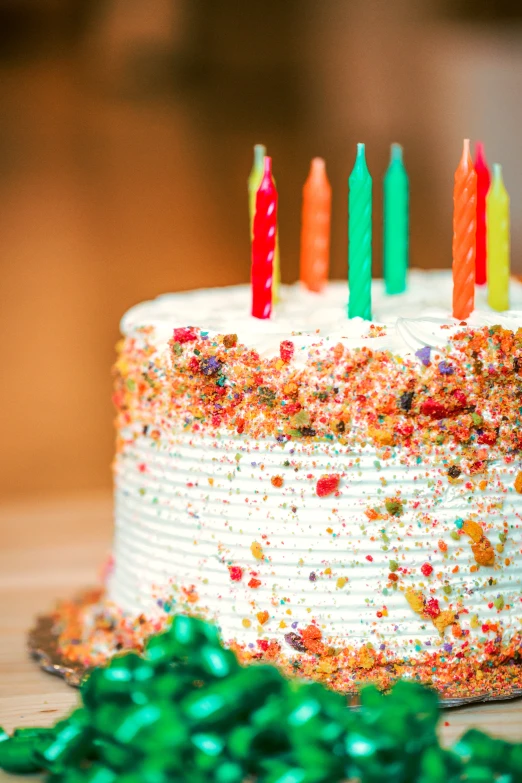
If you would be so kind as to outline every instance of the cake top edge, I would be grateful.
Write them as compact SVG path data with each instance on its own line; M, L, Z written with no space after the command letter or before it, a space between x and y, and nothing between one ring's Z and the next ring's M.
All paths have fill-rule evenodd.
M442 347L461 325L451 316L452 278L450 270L413 270L409 272L408 290L402 294L386 295L383 279L372 280L372 298L373 320L347 319L348 288L346 281L331 281L322 293L309 292L301 283L281 286L280 300L274 308L272 318L263 321L250 315L251 293L250 286L245 284L164 294L134 306L123 317L120 328L124 336L131 336L139 330L152 327L155 343L159 346L168 342L175 328L195 327L213 334L237 334L240 341L263 352L276 350L281 340L297 336L300 342L341 341L349 347L361 347L372 337L372 347L395 351L416 350L423 346ZM476 288L476 308L466 323L472 328L497 324L514 331L522 326L522 284L514 278L511 282L511 310L502 313L492 310L487 304L487 288Z

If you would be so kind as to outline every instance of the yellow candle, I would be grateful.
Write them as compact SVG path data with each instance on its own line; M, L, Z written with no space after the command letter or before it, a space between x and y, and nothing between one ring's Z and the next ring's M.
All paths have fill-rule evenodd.
M257 191L263 177L264 161L266 154L266 146L257 143L254 147L254 159L252 168L248 180L249 209L250 227L251 238L253 233L253 224L255 209Z
M273 266L272 294L273 303L279 302L280 274L280 262L279 239L279 233L277 229L276 235L276 239L275 252Z
M488 303L491 308L497 311L509 310L510 243L509 196L504 185L502 177L502 167L498 164L494 164L492 182L486 200L487 240L487 269Z

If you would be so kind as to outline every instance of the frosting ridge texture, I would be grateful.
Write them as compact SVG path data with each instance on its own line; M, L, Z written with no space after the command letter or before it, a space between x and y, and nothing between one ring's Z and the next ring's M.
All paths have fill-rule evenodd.
M375 323L345 319L345 285L331 284L324 299L295 287L282 289L283 305L271 323L249 318L247 287L170 295L132 309L122 321L124 338L116 368L115 402L118 410L118 451L115 468L116 494L115 564L108 595L124 612L167 618L171 612L187 611L217 619L225 640L247 658L265 655L323 680L343 691L365 676L377 678L391 666L415 666L422 677L443 680L447 667L476 667L511 660L520 646L522 554L519 396L522 392L522 319L517 310L500 315L479 308L464 325L454 322L441 307L427 308L428 299L440 305L451 286L448 273L416 273L408 296L385 297L374 282ZM521 286L514 284L513 301L519 303Z

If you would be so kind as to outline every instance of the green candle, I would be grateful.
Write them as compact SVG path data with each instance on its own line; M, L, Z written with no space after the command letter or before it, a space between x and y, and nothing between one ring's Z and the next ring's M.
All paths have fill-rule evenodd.
M371 321L372 242L372 180L366 164L364 144L360 143L357 146L357 154L354 167L349 178L348 252L349 272L348 276L349 292L348 314L349 318L359 317Z
M385 289L387 294L396 294L403 293L406 289L406 283L409 247L409 181L403 162L403 154L402 147L394 143L391 148L391 160L384 179L384 267Z

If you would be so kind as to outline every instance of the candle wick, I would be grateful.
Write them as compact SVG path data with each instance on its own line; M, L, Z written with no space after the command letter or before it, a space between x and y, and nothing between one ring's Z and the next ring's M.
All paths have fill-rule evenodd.
M463 145L463 149L462 162L466 164L469 160L471 156L470 155L470 139L464 139Z
M264 159L266 155L266 149L265 145L260 144L256 144L254 147L254 156L255 164L256 168L262 168L263 166Z
M365 156L365 143L357 143L357 152L354 166L349 178L349 182L354 182L369 175L368 169Z
M403 158L403 149L401 145L394 142L391 146L391 161L397 161L402 162Z

